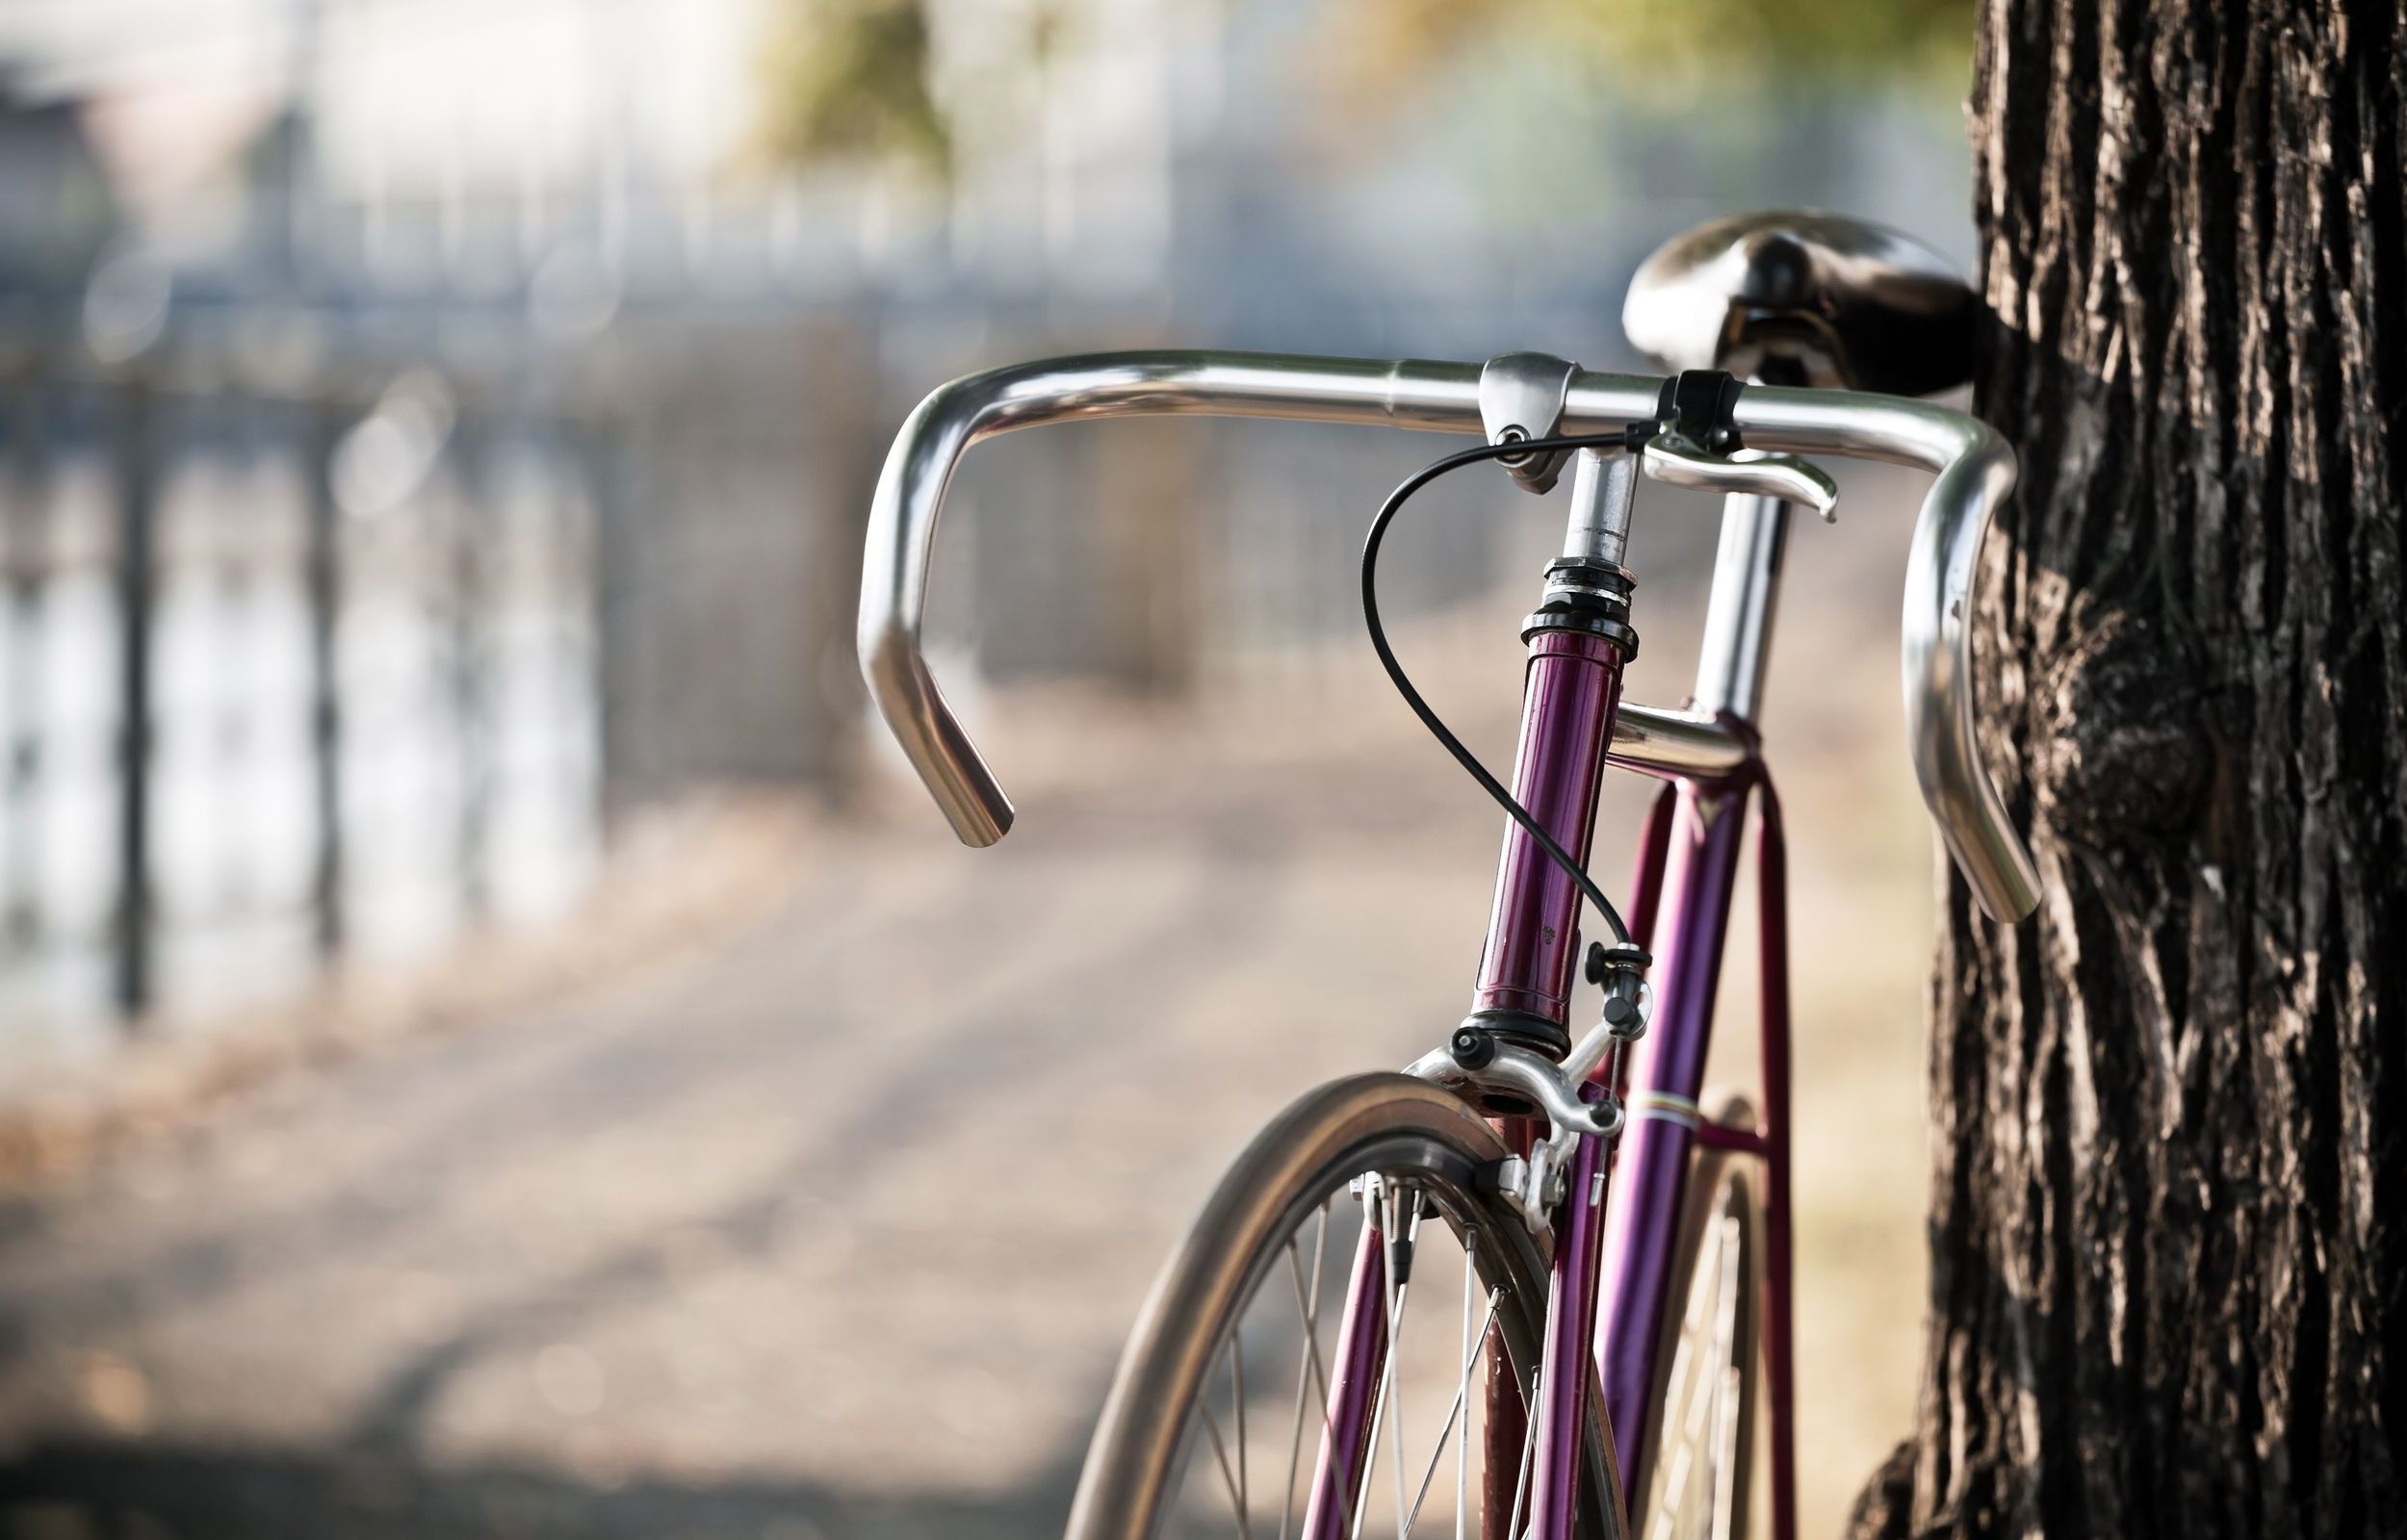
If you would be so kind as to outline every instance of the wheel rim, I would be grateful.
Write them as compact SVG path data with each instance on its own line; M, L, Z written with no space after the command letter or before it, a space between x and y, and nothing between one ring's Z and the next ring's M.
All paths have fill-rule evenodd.
M1228 1484L1196 1407L1212 1398L1225 1434L1233 1427L1234 1375L1223 1353L1243 1334L1248 1432L1244 1493L1269 1492L1285 1474L1286 1450L1255 1460L1258 1396L1275 1375L1255 1357L1271 1344L1251 1308L1292 1264L1286 1243L1295 1236L1308 1264L1320 1207L1365 1171L1411 1176L1425 1204L1413 1277L1452 1279L1450 1306L1407 1320L1455 1319L1466 1234L1477 1289L1503 1289L1492 1326L1505 1350L1487 1359L1508 1365L1497 1399L1509 1423L1516 1418L1540 1359L1549 1274L1543 1242L1496 1202L1485 1180L1507 1151L1487 1119L1453 1094L1399 1073L1374 1073L1333 1082L1303 1096L1270 1123L1232 1163L1157 1277L1121 1359L1082 1471L1066 1532L1070 1540L1145 1540L1195 1531L1172 1520L1201 1476L1225 1490ZM1591 1373L1575 1527L1580 1536L1616 1540L1623 1533L1620 1490L1602 1405ZM1264 1501L1239 1525L1225 1499L1220 1522L1201 1531L1276 1540L1282 1521ZM1454 1477L1441 1472L1411 1532L1438 1534L1437 1514L1452 1518ZM1322 1252L1322 1294L1349 1270L1337 1208ZM1281 1436L1292 1436L1293 1376L1305 1368L1299 1355L1284 1361ZM1363 1534L1392 1533L1396 1523L1391 1467L1385 1527L1376 1504L1364 1513ZM1513 1427L1511 1449L1488 1462L1509 1483L1517 1471L1521 1428ZM1433 1436L1445 1407L1427 1423L1409 1424L1409 1451ZM1503 1534L1512 1491L1507 1484L1495 1502L1495 1533ZM1443 1371L1448 1401L1461 1382L1459 1358ZM1349 1533L1352 1508L1329 1532ZM1291 1532L1302 1529L1290 1509L1283 1522ZM1401 1389L1396 1399L1410 1411L1412 1395ZM1395 1435L1382 1435L1392 1461Z
M1186 1426L1164 1507L1164 1534L1281 1540L1333 1533L1348 1540L1480 1533L1488 1447L1487 1377L1493 1364L1515 1389L1514 1409L1525 1409L1537 1358L1528 1283L1501 1253L1500 1219L1469 1196L1472 1172L1460 1157L1421 1141L1388 1141L1327 1170L1293 1209L1297 1217L1248 1282L1242 1302L1215 1343ZM1378 1372L1369 1384L1367 1438L1349 1455L1334 1379L1346 1302L1365 1228L1378 1235L1379 1297L1386 1304ZM1529 1438L1515 1438L1512 1489L1525 1506ZM1388 1258L1406 1259L1400 1284Z

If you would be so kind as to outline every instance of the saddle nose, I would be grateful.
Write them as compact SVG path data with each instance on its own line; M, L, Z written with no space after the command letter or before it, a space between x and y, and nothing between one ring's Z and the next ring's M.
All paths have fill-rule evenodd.
M1769 381L1914 396L1936 394L1970 378L1978 298L1940 255L1913 238L1869 221L1813 212L1773 212L1717 218L1669 240L1642 264L1625 297L1623 326L1630 343L1668 371L1715 368Z

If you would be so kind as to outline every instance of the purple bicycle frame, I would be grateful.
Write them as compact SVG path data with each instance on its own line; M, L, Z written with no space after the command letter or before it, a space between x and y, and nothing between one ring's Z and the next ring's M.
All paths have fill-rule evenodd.
M1794 1540L1788 1118L1788 1010L1783 844L1777 808L1757 757L1715 781L1674 780L1659 799L1644 834L1628 918L1635 940L1657 950L1653 1021L1621 1089L1633 1116L1614 1151L1591 1139L1577 1154L1555 1226L1543 1377L1530 1410L1537 1418L1523 1532L1540 1540L1571 1540L1579 1509L1580 1456L1589 1433L1588 1363L1595 1362L1618 1470L1635 1485L1656 1409L1650 1402L1686 1179L1697 1145L1739 1151L1766 1168L1767 1235L1763 1331L1772 1450L1771 1495L1773 1540ZM1624 655L1610 640L1547 630L1532 638L1512 790L1557 842L1585 861L1619 696ZM1565 1027L1576 952L1577 887L1517 825L1508 828L1473 1008L1528 1012ZM1751 1130L1702 1124L1693 1111L1700 1090L1749 796L1758 798L1763 988L1761 1123ZM1330 1422L1316 1471L1307 1540L1339 1540L1371 1454L1355 1442L1369 1428L1384 1350L1385 1277L1376 1231L1366 1226L1332 1378ZM1519 1486L1520 1392L1493 1372L1488 1378L1490 1442L1483 1533L1506 1534ZM1515 1149L1527 1145L1525 1124L1503 1129Z
M1637 911L1651 922L1658 894L1664 907L1663 935L1653 974L1658 992L1654 1020L1630 1075L1629 1120L1616 1155L1620 1200L1609 1216L1604 1316L1597 1342L1598 1366L1620 1471L1632 1485L1644 1478L1642 1456L1652 1434L1653 1398L1673 1247L1694 1150L1698 1144L1751 1155L1765 1166L1767 1224L1762 1329L1770 1420L1772 1518L1774 1540L1795 1540L1789 1121L1789 1044L1784 837L1776 799L1757 758L1720 784L1681 782L1666 789L1642 854ZM1742 1129L1704 1121L1695 1112L1710 1040L1723 945L1737 881L1743 821L1750 791L1758 796L1763 1103L1757 1128Z
M1534 492L1574 455L1572 517L1534 624L1513 789L1538 828L1584 862L1608 757L1672 781L1650 822L1631 912L1634 937L1660 948L1652 1035L1627 1065L1626 1094L1624 1134L1570 1150L1571 1200L1555 1205L1545 1379L1531 1409L1532 1527L1542 1540L1565 1537L1580 1509L1581 1453L1609 1435L1634 1487L1645 1480L1661 1343L1689 1171L1700 1150L1761 1161L1767 1186L1763 1341L1772 1441L1771 1504L1777 1540L1793 1537L1788 987L1780 818L1747 724L1758 702L1791 500L1826 510L1833 488L1790 451L1831 452L1934 472L1915 531L1903 649L1909 736L1926 801L1982 910L2008 924L2036 907L2040 879L1975 741L1968 605L1984 530L2015 482L2012 448L1970 417L1900 398L1762 383L1740 394L1695 370L1665 381L1592 371L1539 353L1501 354L1482 365L1147 349L991 369L930 393L898 434L871 500L857 633L864 675L882 716L963 841L988 846L1012 827L1013 806L931 678L920 640L939 511L960 455L984 437L1075 419L1184 413L1480 432ZM1690 714L1621 707L1628 587L1622 556L1640 465L1662 479L1728 493ZM1508 831L1473 1005L1493 1042L1526 1049L1566 1038L1579 892L1516 825ZM1753 1129L1702 1123L1695 1109L1749 805L1756 808L1764 923L1763 1112ZM1359 1503L1385 1325L1384 1278L1408 1251L1356 1267L1320 1474L1311 1533L1329 1540ZM1919 315L1929 265L1876 231L1865 265L1829 290ZM1489 1438L1523 1447L1522 1388L1489 1352ZM1574 1116L1542 1066L1512 1058L1508 1083ZM1532 1118L1503 1122L1506 1148L1530 1149ZM1716 444L1743 427L1757 456L1723 457ZM1490 1533L1499 1532L1498 1483L1509 1477L1491 1468L1486 1496ZM1721 282L1674 265L1693 298ZM1542 450L1512 433L1567 434ZM1837 240L1820 226L1783 241ZM1786 215L1746 228L1782 231Z

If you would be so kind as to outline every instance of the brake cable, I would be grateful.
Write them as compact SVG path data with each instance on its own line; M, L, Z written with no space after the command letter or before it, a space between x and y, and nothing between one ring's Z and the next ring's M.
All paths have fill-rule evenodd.
M1587 449L1626 449L1631 441L1626 433L1506 440L1455 452L1434 461L1399 484L1383 502L1365 536L1360 566L1361 604L1370 640L1391 683L1432 735L1574 884L1622 946L1633 940L1619 913L1587 871L1484 765L1436 713L1406 674L1386 637L1376 597L1376 568L1385 531L1406 501L1435 479L1465 466L1496 459Z

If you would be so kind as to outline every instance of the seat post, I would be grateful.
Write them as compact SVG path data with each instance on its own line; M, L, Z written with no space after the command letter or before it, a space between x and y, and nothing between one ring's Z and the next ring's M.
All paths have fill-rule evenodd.
M1786 501L1754 494L1734 494L1726 499L1707 607L1693 698L1694 709L1710 714L1725 713L1751 723L1759 710L1774 616L1790 510Z

